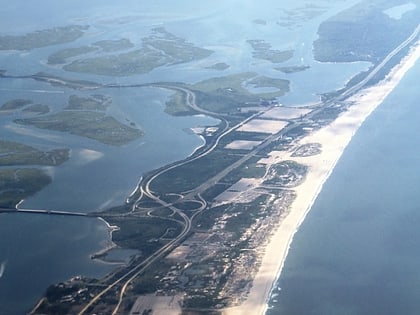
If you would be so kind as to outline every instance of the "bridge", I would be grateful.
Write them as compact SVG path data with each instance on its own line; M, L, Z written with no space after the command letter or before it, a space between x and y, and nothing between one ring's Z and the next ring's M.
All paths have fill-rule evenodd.
M52 215L69 216L84 216L82 217L92 216L94 216L88 213L75 212L63 211L50 210L34 209L25 209L5 208L0 208L0 213L15 213L36 214Z

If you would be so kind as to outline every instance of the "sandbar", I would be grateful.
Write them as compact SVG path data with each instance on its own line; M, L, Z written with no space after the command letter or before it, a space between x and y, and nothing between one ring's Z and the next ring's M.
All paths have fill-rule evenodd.
M295 144L295 148L305 144L318 143L323 147L321 153L312 156L300 157L292 156L293 152L282 153L281 159L293 160L308 166L308 173L304 182L294 189L296 193L296 198L290 207L289 212L281 221L277 229L273 234L265 249L261 265L253 281L253 285L245 301L239 306L224 309L222 314L227 315L254 314L252 315L264 314L267 308L267 304L272 288L280 274L294 235L305 218L327 179L332 172L336 164L355 133L364 121L385 99L398 84L409 69L413 67L420 56L420 41L418 41L403 60L389 72L387 77L374 86L363 89L348 99L353 105L330 124L312 133ZM273 157L273 163L279 158Z

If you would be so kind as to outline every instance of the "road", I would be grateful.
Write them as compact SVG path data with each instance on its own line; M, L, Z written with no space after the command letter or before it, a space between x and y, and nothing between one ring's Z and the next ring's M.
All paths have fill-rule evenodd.
M128 271L106 287L89 301L78 314L81 315L85 314L89 308L97 302L107 293L118 285L121 285L119 300L112 313L113 315L117 314L125 293L130 283L155 262L163 257L181 243L190 232L194 218L206 209L207 204L205 200L201 197L201 193L219 181L230 172L241 166L247 161L293 128L298 127L303 123L298 120L294 121L277 133L269 136L258 146L225 169L221 171L215 176L207 180L183 197L201 201L201 207L190 217L173 205L162 200L151 191L150 184L155 179L171 169L184 165L207 155L218 146L222 138L242 125L260 115L262 112L257 113L231 128L228 122L224 118L225 114L216 113L200 108L196 103L195 94L190 90L186 88L168 84L135 84L133 85L114 85L94 86L94 88L109 88L116 87L120 88L131 87L139 87L152 86L181 91L186 94L187 105L195 111L220 119L225 122L225 126L212 144L207 146L203 152L187 159L163 168L155 174L149 178L144 179L139 185L140 195L134 203L131 213L134 211L136 206L143 196L147 196L180 216L182 220L183 230L178 236L140 263L131 267ZM409 37L385 57L383 61L376 66L362 81L345 91L340 95L330 100L312 111L302 118L310 118L337 102L343 100L352 94L360 90L396 55L409 45L418 35L420 31L420 24ZM13 212L46 214L88 216L88 214L73 212L68 212L41 210L14 210ZM44 77L43 75L42 79L50 83L57 80L63 85L74 83L70 81L67 83L61 79ZM0 209L0 212L12 212L11 209Z
M196 197L200 197L203 203L203 207L190 218L184 214L181 210L155 196L150 189L150 183L159 176L170 170L200 158L208 154L216 148L221 138L247 122L262 114L261 112L245 120L239 124L233 127L225 129L218 137L214 144L204 152L192 159L184 161L163 169L147 180L145 184L141 186L142 193L164 206L169 208L182 217L184 221L184 228L182 233L161 251L158 256L150 257L149 261L143 268L139 270L126 281L123 286L119 296L119 302L112 314L117 314L125 292L130 282L155 261L178 245L181 241L189 232L191 228L193 219L205 209L206 201L201 198L201 193L206 190L219 181L229 173L242 165L252 157L265 148L280 138L286 133L292 129L299 126L299 122L295 121L290 124L277 133L266 138L265 141L228 167L226 168L191 191L184 197L188 199ZM321 108L315 109L302 118L311 117L338 101L343 100L352 94L360 90L397 54L411 43L418 35L420 31L420 24L409 37L385 57L383 61L376 66L369 74L369 75L360 82L338 96L328 102ZM195 103L195 94L191 91L185 88L163 85L158 85L161 87L179 90L185 93L188 106L197 111L211 116L220 118L220 114L213 113L202 109Z
M85 216L83 217L89 216L93 216L86 213L77 212L63 211L50 210L22 209L2 208L0 208L0 213L15 213L36 214L54 215L69 216Z

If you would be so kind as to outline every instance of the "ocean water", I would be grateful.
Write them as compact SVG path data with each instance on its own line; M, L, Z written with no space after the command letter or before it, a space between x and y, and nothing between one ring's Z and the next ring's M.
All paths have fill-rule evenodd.
M420 306L420 253L419 249L420 239L420 130L419 126L420 112L418 81L420 70L420 62L417 62L379 108L368 118L353 138L299 230L295 236L281 275L272 293L267 315L326 315L419 314Z

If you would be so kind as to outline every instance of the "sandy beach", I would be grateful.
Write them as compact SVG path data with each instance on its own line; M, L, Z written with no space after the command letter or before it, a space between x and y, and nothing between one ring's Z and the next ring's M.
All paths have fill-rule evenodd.
M332 172L341 155L353 136L364 121L384 100L398 84L405 74L416 62L420 56L420 42L417 42L400 64L393 68L386 78L374 86L362 90L347 100L354 103L351 107L340 115L336 120L327 126L312 133L295 144L295 148L304 144L315 143L321 144L323 150L320 154L307 157L292 157L292 152L280 153L281 159L290 160L307 165L309 170L305 181L295 189L297 196L291 206L288 214L280 223L278 228L272 236L265 250L261 266L254 279L252 287L246 301L239 306L225 309L222 314L229 315L251 314L256 315L265 313L271 289L280 274L294 235L320 192L324 183Z

